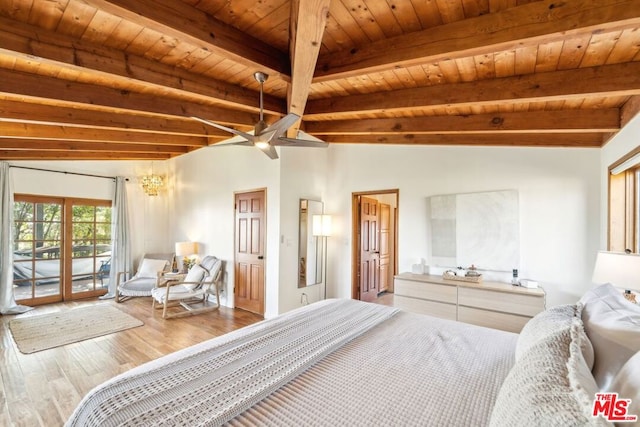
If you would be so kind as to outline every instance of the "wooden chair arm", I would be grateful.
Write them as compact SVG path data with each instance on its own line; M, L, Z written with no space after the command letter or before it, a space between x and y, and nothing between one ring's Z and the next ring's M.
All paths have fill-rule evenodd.
M193 284L197 286L202 284L202 282L196 282L188 281L190 282L182 281L170 281L163 284L166 288L165 297L165 303L169 301L169 299L170 289L175 286L185 284Z
M202 283L203 282L198 282L188 281L190 282L185 281L181 281L171 280L172 281L168 281L165 285L167 287L173 287L178 285L187 284L191 284L198 285Z
M180 274L176 275L167 275L168 272L164 271L160 272L158 272L158 275L156 281L156 287L163 287L167 286L168 283L172 283L176 282L181 281L184 279L185 275Z

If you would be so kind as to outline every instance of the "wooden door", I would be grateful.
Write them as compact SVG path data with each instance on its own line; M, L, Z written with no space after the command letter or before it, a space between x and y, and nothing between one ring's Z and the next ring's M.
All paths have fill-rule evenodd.
M380 262L379 239L379 202L375 199L362 196L360 200L360 280L359 284L360 288L360 300L367 301L372 301L376 298L379 291L379 268Z
M265 251L266 221L265 190L235 194L235 284L234 289L235 307L259 314L264 316L265 298Z
M379 242L379 257L380 261L379 272L379 287L378 292L388 291L391 283L391 270L390 266L391 256L391 205L382 203L379 205L380 215Z

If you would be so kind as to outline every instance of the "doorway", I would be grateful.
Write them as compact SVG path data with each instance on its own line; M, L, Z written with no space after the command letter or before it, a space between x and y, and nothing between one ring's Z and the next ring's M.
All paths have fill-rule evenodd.
M266 227L266 188L247 192L235 193L235 257L234 268L235 274L234 293L235 307L249 311L264 316L265 306L265 249Z
M380 293L388 292L393 293L393 278L397 273L397 250L399 189L357 192L352 194L352 257L352 298L365 301L374 301Z
M17 194L14 197L14 223L13 272L14 294L16 301L22 304L36 305L73 300L104 295L108 289L111 254L111 200L100 200Z

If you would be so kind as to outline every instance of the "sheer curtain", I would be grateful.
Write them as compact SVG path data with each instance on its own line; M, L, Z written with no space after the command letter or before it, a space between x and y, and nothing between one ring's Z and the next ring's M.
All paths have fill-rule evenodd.
M0 252L0 314L19 314L33 309L27 306L17 304L15 300L13 289L13 199L13 193L11 189L9 166L8 162L0 162Z
M132 260L130 244L128 210L127 205L126 182L125 177L116 177L115 191L112 210L112 237L111 260L108 293L99 299L109 299L115 297L117 273L121 271L130 271L132 266Z

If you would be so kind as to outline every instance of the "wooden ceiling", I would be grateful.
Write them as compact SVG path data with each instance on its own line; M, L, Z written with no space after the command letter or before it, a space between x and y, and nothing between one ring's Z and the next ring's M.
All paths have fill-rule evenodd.
M302 115L301 130L331 143L427 144L461 145L599 147L640 109L640 0L58 0L0 0L0 159L17 160L82 159L166 159L225 140L230 135L189 118L194 115L247 131L259 120L259 87L252 74L261 70L271 75L264 85L266 122L272 122L290 111Z

